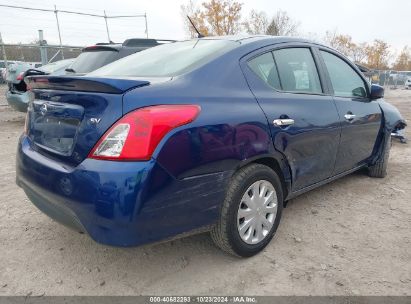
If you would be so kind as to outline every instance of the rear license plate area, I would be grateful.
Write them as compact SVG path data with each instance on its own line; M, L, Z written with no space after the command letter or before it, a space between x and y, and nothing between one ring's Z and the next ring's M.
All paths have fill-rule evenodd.
M40 101L35 100L33 103L32 114L30 118L30 127L29 136L36 145L46 150L66 156L71 155L74 147L76 138L84 112L84 108L82 106L64 103L59 103Z

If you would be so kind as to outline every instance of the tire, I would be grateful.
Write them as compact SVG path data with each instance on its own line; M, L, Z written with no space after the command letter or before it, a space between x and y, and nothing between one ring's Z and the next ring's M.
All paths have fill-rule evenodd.
M385 136L384 145L383 150L381 156L374 165L368 167L368 173L370 177L383 178L387 175L387 169L389 156L391 145L391 136L390 134L387 136Z
M274 235L280 222L283 206L283 196L282 185L278 176L272 169L264 165L258 164L251 164L239 170L231 179L221 211L219 220L211 232L211 236L215 244L227 253L242 257L250 257L258 253L264 249L270 241ZM254 197L256 191L259 195L259 198ZM239 228L243 227L241 235ZM253 220L246 220L254 216ZM242 218L243 213L248 215ZM248 224L250 228L244 229ZM268 203L260 203L263 201Z

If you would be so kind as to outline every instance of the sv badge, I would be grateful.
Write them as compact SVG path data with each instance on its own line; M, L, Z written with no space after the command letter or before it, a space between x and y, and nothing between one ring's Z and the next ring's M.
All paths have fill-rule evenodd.
M91 124L98 124L101 120L101 118L90 118L89 121Z

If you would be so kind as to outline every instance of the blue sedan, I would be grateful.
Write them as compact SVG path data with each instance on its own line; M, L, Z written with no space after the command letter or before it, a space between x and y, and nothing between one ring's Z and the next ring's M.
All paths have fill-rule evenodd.
M61 223L87 233L97 242L117 246L133 246L208 231L217 245L224 250L237 256L248 257L260 252L271 240L279 225L283 208L287 201L301 194L362 168L368 168L369 176L382 178L386 175L392 132L405 128L406 123L396 108L383 100L384 89L368 83L357 67L341 54L326 46L295 38L263 36L244 37L214 37L189 40L160 46L129 56L84 76L35 76L28 79L33 98L30 102L25 128L18 145L17 164L17 183L40 210Z

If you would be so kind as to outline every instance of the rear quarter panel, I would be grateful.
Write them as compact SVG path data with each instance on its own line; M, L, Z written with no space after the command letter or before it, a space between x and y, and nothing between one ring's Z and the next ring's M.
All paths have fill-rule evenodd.
M249 160L264 155L270 155L273 151L273 147L266 118L248 87L240 68L239 63L240 54L229 53L191 73L174 78L171 81L139 88L124 95L123 104L124 113L146 106L158 104L195 104L201 106L201 113L193 123L176 129L166 135L157 148L153 156L170 174L179 179L217 172L233 171Z

